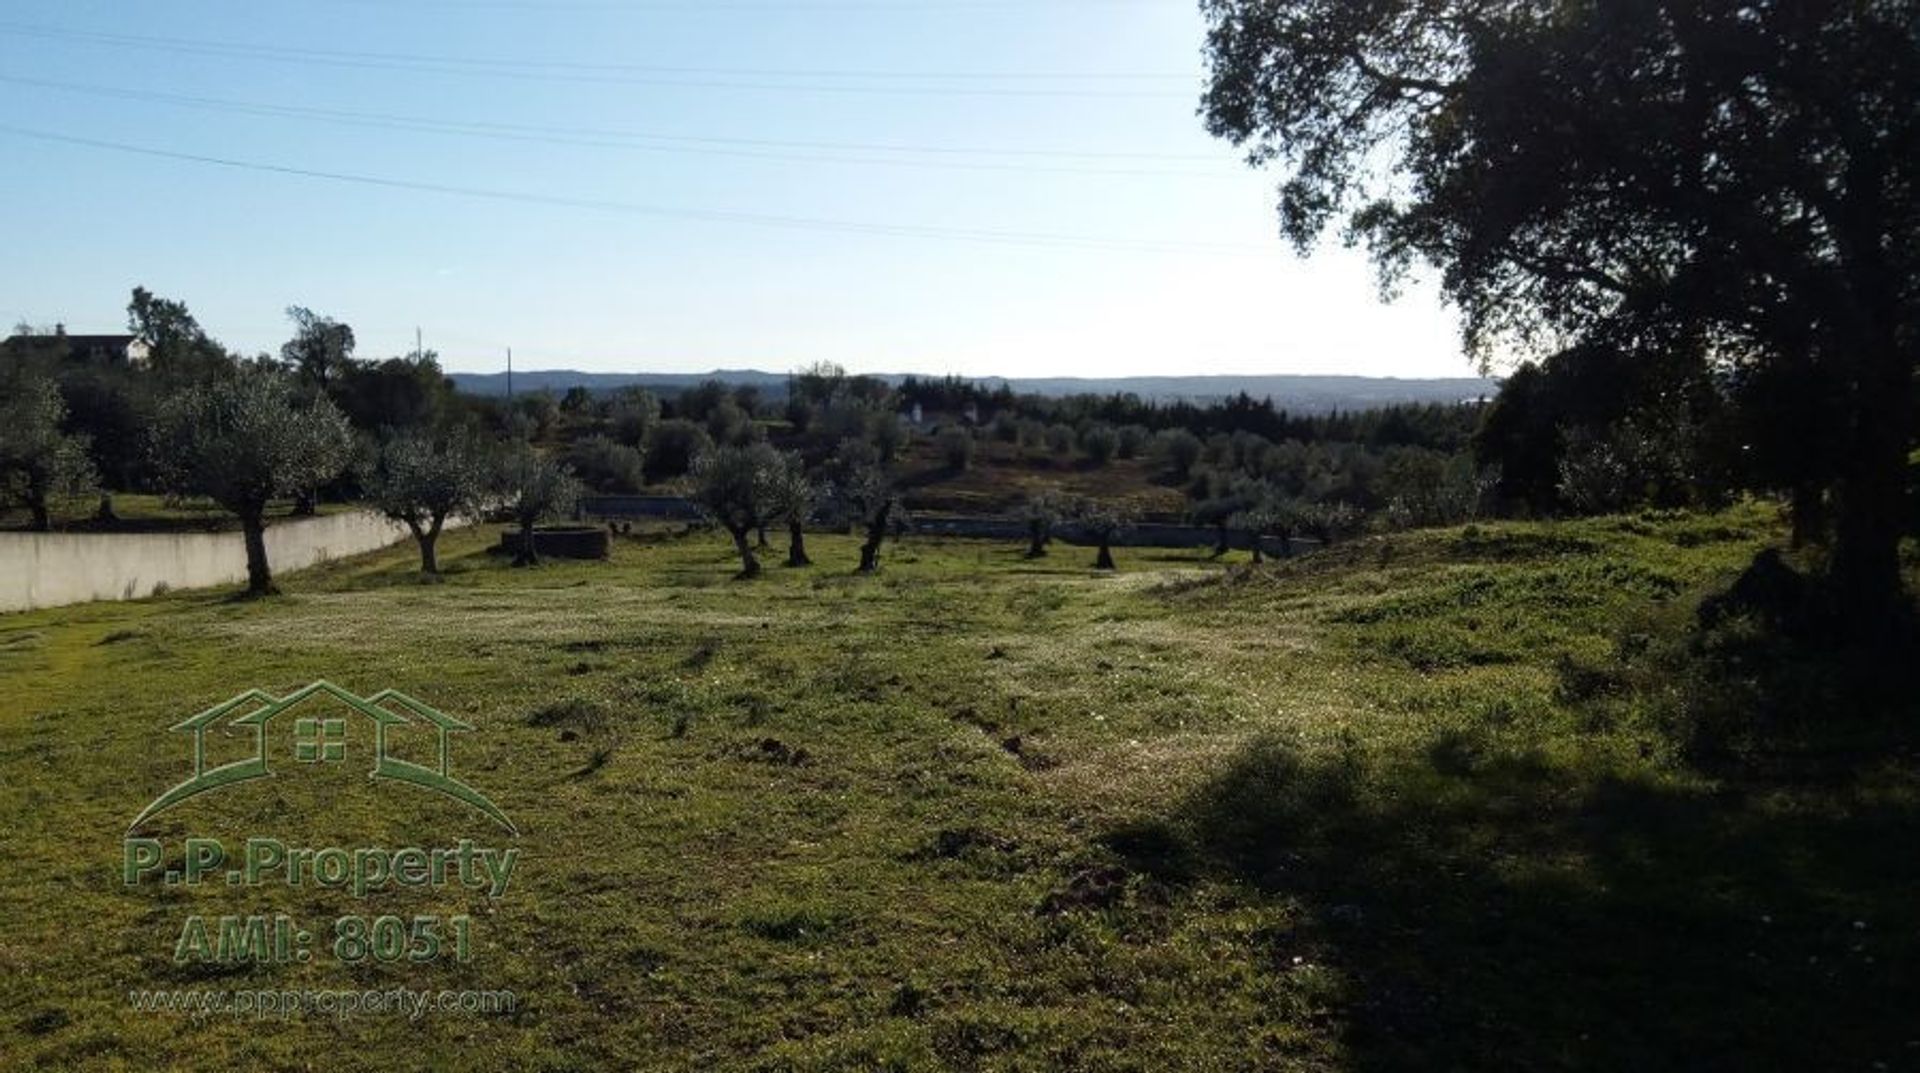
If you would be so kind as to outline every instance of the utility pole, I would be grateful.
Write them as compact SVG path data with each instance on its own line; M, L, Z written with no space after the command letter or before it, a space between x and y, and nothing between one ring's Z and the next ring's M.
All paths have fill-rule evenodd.
M416 348L414 355L417 360L423 356L424 352L421 329L417 324L416 329Z
M506 358L507 364L506 373L507 377L506 384L508 401L511 401L513 396L512 377L512 351L511 347L506 347Z

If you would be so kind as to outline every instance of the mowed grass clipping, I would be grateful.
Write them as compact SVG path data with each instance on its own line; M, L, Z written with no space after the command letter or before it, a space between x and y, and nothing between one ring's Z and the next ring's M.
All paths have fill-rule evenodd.
M1913 1064L1916 801L1912 766L1895 759L1839 784L1758 787L1690 772L1655 715L1617 704L1603 720L1567 695L1564 667L1605 657L1625 625L1722 583L1778 532L1757 507L1721 515L1493 525L1374 539L1279 565L1216 564L1182 551L1122 550L1119 575L1095 575L1087 548L1026 562L1014 546L914 539L888 547L879 576L853 576L854 540L810 537L816 566L737 583L728 542L710 535L616 540L613 561L512 570L483 553L493 531L449 535L443 583L419 583L408 546L283 579L288 596L248 604L205 592L0 617L0 1069L821 1069L1867 1068ZM459 889L352 895L316 889L124 886L122 835L144 803L188 774L187 739L166 727L251 686L281 692L322 677L362 694L396 687L476 726L453 740L453 768L514 818L517 839L446 799L365 779L361 764L289 772L180 806L142 830L157 837L270 835L309 846L448 845L462 837L522 851L505 899ZM472 963L181 967L171 956L183 919L190 913L287 913L319 932L340 914L472 914ZM158 988L511 988L519 1009L496 1016L203 1018L133 1012L128 990Z

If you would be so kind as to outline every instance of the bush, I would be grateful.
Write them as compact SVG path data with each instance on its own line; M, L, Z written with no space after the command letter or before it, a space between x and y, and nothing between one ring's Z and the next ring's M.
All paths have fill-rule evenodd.
M1074 439L1073 429L1065 424L1054 424L1046 428L1045 435L1046 446L1050 453L1057 455L1070 453Z
M1151 432L1146 427L1136 424L1121 426L1117 433L1117 454L1120 459L1135 459L1146 447L1151 437Z
M608 437L595 435L578 440L567 450L566 461L585 484L596 491L614 493L639 492L645 483L645 455L641 450L618 442Z
M644 474L649 481L657 481L683 475L688 472L694 458L711 447L713 443L704 428L688 420L676 419L659 422L653 429L649 437L644 460Z
M621 391L609 404L608 417L611 436L619 443L636 448L645 446L650 430L660 420L660 404L652 394L643 389L629 388Z
M709 409L705 418L706 432L715 444L736 446L750 443L754 437L755 427L749 413L729 398L721 401Z
M886 409L874 410L869 421L869 438L881 461L892 461L905 441L905 430L898 414Z
M941 431L936 438L936 444L942 459L947 468L956 472L962 472L968 469L972 460L974 449L974 441L972 436L966 429L958 427L950 427Z
M1095 465L1104 466L1112 459L1118 447L1118 435L1111 426L1095 423L1087 426L1080 434L1080 448Z
M1185 480L1202 453L1203 444L1194 434L1183 429L1172 429L1160 433L1155 439L1155 452L1162 464L1181 480Z

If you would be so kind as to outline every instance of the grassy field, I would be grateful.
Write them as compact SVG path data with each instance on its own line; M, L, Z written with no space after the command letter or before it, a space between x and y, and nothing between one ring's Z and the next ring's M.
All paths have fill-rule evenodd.
M813 539L816 567L736 584L728 545L711 536L619 540L612 561L513 571L482 553L492 531L451 535L444 584L418 583L408 546L283 579L289 595L251 604L204 592L0 616L0 1069L1644 1069L1870 1069L1919 1067L1920 785L1912 758L1888 754L1836 778L1766 781L1706 773L1683 758L1661 709L1592 683L1639 625L1680 614L1779 535L1768 513L1749 507L1723 515L1490 525L1375 539L1261 569L1167 552L1123 551L1117 576L1094 575L1081 548L1029 563L1012 546L911 540L889 550L880 576L854 577L851 539ZM454 768L514 817L517 839L441 797L308 770L206 796L145 825L154 836L271 834L303 845L512 844L523 854L507 896L123 885L122 836L142 804L187 774L186 739L165 728L250 686L283 691L322 677L364 694L394 686L477 726L454 744ZM287 912L312 925L348 913L471 913L472 963L183 967L172 956L184 918L194 913ZM511 988L520 1002L510 1015L270 1020L134 1012L129 988Z

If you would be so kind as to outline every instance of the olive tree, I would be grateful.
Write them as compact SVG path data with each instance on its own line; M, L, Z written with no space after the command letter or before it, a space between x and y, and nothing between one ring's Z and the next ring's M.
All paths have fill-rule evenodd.
M1089 499L1080 501L1074 512L1074 520L1088 536L1094 540L1098 548L1095 569L1112 570L1116 568L1111 552L1111 546L1114 540L1132 526L1137 519L1137 513L1131 505L1123 502L1108 502Z
M1027 529L1029 542L1025 557L1031 559L1047 556L1047 546L1051 541L1054 529L1059 523L1067 508L1057 493L1050 490L1043 490L1028 497L1022 505L1019 514Z
M563 516L572 510L582 492L580 484L565 467L542 455L528 443L518 441L503 455L495 471L494 488L519 526L520 546L513 561L514 566L537 566L536 526L544 519Z
M1244 482L1238 482L1221 494L1201 498L1192 508L1192 517L1195 524L1212 526L1215 530L1215 542L1212 554L1216 558L1224 556L1230 548L1230 531L1245 530L1245 526L1237 524L1236 520L1254 505L1259 492Z
M1092 464L1097 467L1106 466L1116 454L1119 444L1119 435L1110 425L1095 422L1082 429L1079 436L1080 447Z
M1312 515L1312 511L1298 500L1283 494L1270 485L1244 491L1243 506L1231 516L1227 524L1247 534L1250 540L1253 561L1257 563L1264 561L1264 539L1271 535L1279 539L1283 556L1292 556L1292 538Z
M804 544L804 527L811 519L824 490L810 476L804 461L797 452L785 452L769 486L770 498L770 516L784 521L789 530L789 552L787 563L788 567L802 567L812 565Z
M966 471L972 463L974 451L974 440L972 435L965 427L951 426L940 431L936 437L935 443L940 456L948 470L957 473Z
M386 516L406 525L419 546L422 573L437 575L436 540L449 517L478 513L487 497L490 474L483 449L468 438L457 437L438 439L424 432L414 431L390 436L379 447L363 480L369 502Z
M1204 445L1198 437L1185 429L1171 429L1162 432L1155 438L1154 447L1160 461L1182 481L1188 478L1194 465L1199 461Z
M1365 518L1359 509L1348 503L1340 501L1304 502L1297 506L1298 528L1312 535L1323 543L1329 545L1352 536L1360 531Z
M885 536L899 508L898 497L892 480L873 448L863 442L853 440L843 443L834 463L837 473L836 500L865 535L860 551L859 573L872 573L877 569L879 553Z
M756 578L762 570L749 537L776 515L776 486L787 464L772 447L761 441L746 446L732 445L711 448L695 458L689 474L692 487L691 497L700 510L729 533L743 564L738 579Z
M258 596L275 592L264 540L268 503L329 481L346 468L353 444L346 417L323 395L298 404L288 379L279 372L251 369L180 390L161 402L151 435L154 460L164 486L175 493L206 496L239 518L248 564L248 594Z
M32 530L42 532L50 529L50 500L57 496L78 496L86 494L96 486L96 472L89 455L90 439L84 435L63 432L68 410L53 379L25 374L0 385L0 462L0 502L21 504L29 510Z

